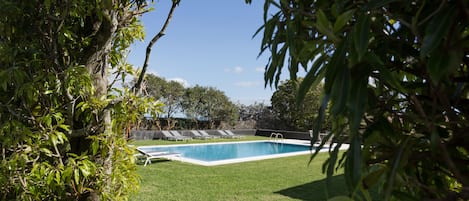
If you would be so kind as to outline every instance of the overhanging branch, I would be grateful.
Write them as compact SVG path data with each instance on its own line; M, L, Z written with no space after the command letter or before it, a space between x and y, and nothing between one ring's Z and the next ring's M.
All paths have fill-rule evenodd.
M132 91L133 91L138 94L141 93L141 88L145 73L148 67L149 59L153 45L162 37L165 35L165 32L171 20L176 7L179 5L180 0L172 0L172 5L165 22L159 33L155 35L149 43L146 50L146 54L144 62L141 73L140 74L137 81L133 87L132 86Z

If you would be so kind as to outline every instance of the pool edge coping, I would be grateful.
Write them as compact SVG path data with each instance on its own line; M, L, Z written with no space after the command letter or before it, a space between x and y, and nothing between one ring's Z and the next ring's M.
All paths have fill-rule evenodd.
M256 161L270 159L280 158L285 157L302 155L314 153L314 149L306 151L300 151L289 153L273 154L262 156L256 156L234 159L229 159L214 161L205 161L187 158L182 156L166 157L167 159L176 161L185 162L197 165L208 166L214 166L232 164L239 163ZM165 147L188 146L194 146L201 145L199 146L210 144L234 144L238 143L261 142L273 142L298 145L311 146L310 141L302 140L282 139L280 140L250 140L246 141L224 142L215 142L184 144L160 145L154 145L138 146L139 148L152 147ZM318 152L324 152L329 150L329 146L323 146L325 147ZM339 149L342 150L347 148L348 146L347 144L343 144ZM333 147L337 144L333 144L332 147Z

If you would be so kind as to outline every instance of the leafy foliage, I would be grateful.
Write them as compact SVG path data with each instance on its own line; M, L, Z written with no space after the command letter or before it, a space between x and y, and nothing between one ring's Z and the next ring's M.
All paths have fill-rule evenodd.
M163 79L152 74L147 74L145 79L146 83L146 90L149 95L160 101L164 104L163 110L166 115L167 123L170 127L167 129L171 129L172 122L172 118L176 113L181 112L181 107L183 99L183 95L185 91L184 87L179 82L173 81L167 81Z
M324 96L314 130L316 137L325 113L329 112L333 120L331 137L347 136L345 143L350 143L350 148L341 160L334 148L323 169L330 177L337 166L344 166L351 197L355 200L370 200L369 188L377 188L384 200L444 200L469 199L469 165L467 131L469 127L468 114L469 109L467 52L469 41L468 2L459 0L449 1L408 1L390 0L344 1L310 0L304 1L282 0L278 1L266 0L264 8L264 24L256 34L263 32L261 52L270 51L271 55L265 71L266 84L278 86L280 73L286 64L291 78L295 79L299 68L306 70L307 74L299 88L298 98L304 97L306 90L324 80Z
M182 111L188 119L192 119L196 123L196 127L198 127L198 120L205 120L209 121L210 128L214 127L216 122L220 123L222 121L232 125L237 119L238 113L236 105L231 102L223 92L212 87L206 87L197 85L189 88L184 88L179 82L173 81L168 81L163 78L150 74L145 76L145 88L147 94L164 103L163 109L167 120L167 127L163 129L173 129L176 123L181 124L178 126L183 126L183 122L176 119L172 119L175 114ZM185 129L191 129L189 127Z
M305 131L310 130L313 126L313 120L317 115L317 109L320 105L320 98L322 91L321 85L308 91L301 102L297 102L298 87L303 80L303 78L299 78L296 80L288 80L280 83L277 89L272 96L271 100L272 108L274 114L277 122L272 128L276 129Z
M205 87L197 85L196 86L186 89L183 100L182 105L183 110L187 117L192 119L197 122L199 119L208 120L210 123L210 128L214 128L216 122L224 121L231 124L238 119L238 110L235 104L233 104L223 92L212 87Z
M254 102L253 104L247 105L241 104L237 104L239 111L239 120L235 127L238 128L250 128L248 129L257 128L274 128L276 124L276 117L273 113L271 109L272 107L265 104L261 102Z
M128 194L136 190L138 183L133 160L133 151L127 145L124 129L146 112L157 111L161 106L148 99L136 95L127 88L114 88L117 78L124 80L133 73L132 67L124 61L126 50L134 40L143 38L143 29L136 17L145 11L145 1L115 1L111 0L85 1L74 0L68 1L12 1L0 1L0 139L1 159L0 166L0 200L125 200ZM116 80L108 82L109 72L114 72Z

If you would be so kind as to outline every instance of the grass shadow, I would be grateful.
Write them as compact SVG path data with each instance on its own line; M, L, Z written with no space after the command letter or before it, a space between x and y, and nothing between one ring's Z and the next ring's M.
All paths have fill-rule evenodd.
M307 201L320 201L328 199L326 192L326 179L322 179L324 180L319 180L285 189L273 193L275 193L295 199ZM345 195L349 194L346 186L345 181L344 175L332 176L330 185L328 188L329 194L329 198L336 196Z

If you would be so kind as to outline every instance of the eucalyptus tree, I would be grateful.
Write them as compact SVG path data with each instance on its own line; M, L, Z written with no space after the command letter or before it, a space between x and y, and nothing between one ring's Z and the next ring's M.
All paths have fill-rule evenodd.
M153 74L146 74L145 79L144 86L145 86L144 90L146 94L153 97L157 100L161 99L163 96L163 91L167 82L165 79Z
M224 92L212 87L208 87L205 91L204 96L205 96L202 108L203 108L203 112L201 113L202 117L206 118L210 123L210 128L214 128L216 121L220 122L221 121L225 121L232 125L237 119L238 112L236 108L237 108L235 104L231 102Z
M78 0L60 1L46 0L17 1L3 0L0 4L0 132L1 139L0 186L0 200L124 200L138 185L132 149L128 147L123 131L129 123L134 121L144 113L158 110L160 105L140 96L141 82L136 82L132 89L127 87L117 88L112 85L129 76L139 76L139 80L144 76L145 67L140 74L134 74L133 67L125 62L126 50L135 39L144 39L143 28L138 19L140 15L148 11L147 2L142 0L110 0L84 1ZM168 23L172 13L179 2L175 0L168 15ZM167 23L161 29L163 33ZM111 76L116 80L108 80Z
M246 105L238 103L237 106L239 119L237 125L243 128L267 128L271 129L276 127L275 117L271 109L272 107L261 102L255 102L249 105Z
M204 120L209 121L209 128L213 128L215 121L225 121L231 124L237 120L237 116L238 112L236 105L230 101L228 97L221 91L212 87L206 87L197 85L187 89L184 96L184 100L182 102L182 108L187 117L191 118L197 123L200 119Z
M182 84L176 81L167 81L163 78L150 74L148 74L145 79L146 92L155 99L160 101L164 104L163 109L163 113L165 114L169 128L169 130L174 123L172 119L175 114L181 111L182 102L185 89Z
M168 123L168 125L171 125L172 119L175 114L181 111L181 102L182 102L185 89L182 84L176 81L168 81L164 86L162 92L162 101L164 104L164 112L165 112Z
M239 119L243 121L250 120L257 120L261 118L262 111L265 110L263 109L268 107L268 106L261 102L255 102L249 105L239 104L237 104L237 106L239 110Z
M296 99L299 84L304 79L300 78L296 80L290 80L282 81L279 85L277 89L273 94L271 100L272 110L277 120L276 129L297 130L304 131L312 129L313 120L317 115L317 109L320 104L320 98L322 90L321 85L315 88L308 91L305 96L302 102L297 102Z
M302 68L308 72L298 90L298 100L302 99L308 90L324 80L324 96L315 125L315 139L325 112L329 112L333 120L331 133L326 139L345 134L349 136L344 143L349 143L350 147L340 160L337 147L330 152L330 159L326 161L324 169L328 176L332 175L336 167L345 167L345 178L350 190L349 196L355 200L370 200L369 188L376 189L382 200L469 200L469 143L468 139L469 87L468 51L469 47L469 2L461 0L424 1L380 0L349 1L309 0L304 1L284 0L266 0L264 8L264 24L257 33L263 35L261 52L269 51L272 55L266 66L265 77L266 85L278 85L281 71L287 67L292 80L296 79L298 69ZM325 109L330 103L330 109Z
M204 98L203 91L204 93L204 88L201 86L197 85L193 87L191 87L186 89L184 93L182 103L181 101L181 106L182 110L186 117L190 119L195 122L197 130L199 126L199 122L200 114L202 110L202 102Z

